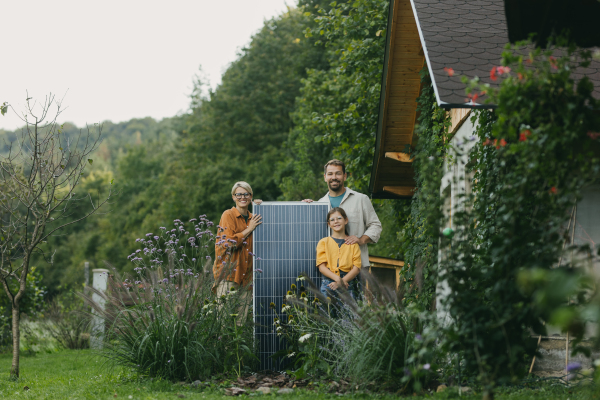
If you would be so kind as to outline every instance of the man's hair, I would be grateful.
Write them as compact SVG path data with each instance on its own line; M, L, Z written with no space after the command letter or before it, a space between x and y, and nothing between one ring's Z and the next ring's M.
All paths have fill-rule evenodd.
M326 163L324 167L324 172L326 175L327 171L327 167L331 165L340 166L342 167L342 170L344 174L346 173L345 164L343 161L337 159L333 159Z
M234 195L236 189L241 187L242 188L246 190L252 195L253 195L253 192L251 187L248 183L243 181L239 181L234 184L232 188L231 194Z

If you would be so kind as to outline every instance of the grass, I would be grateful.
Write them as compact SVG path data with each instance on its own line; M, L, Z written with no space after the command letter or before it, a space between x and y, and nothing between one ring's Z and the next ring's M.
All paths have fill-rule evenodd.
M168 382L145 379L139 379L127 370L110 367L89 350L66 350L61 352L21 358L21 377L17 382L9 379L11 358L8 354L0 355L0 399L7 399L131 399L147 400L154 399L225 399L223 387L216 386L200 388L191 388ZM541 383L532 388L523 387L497 390L496 399L526 400L559 399L579 400L600 399L600 391L593 387L584 387L568 388L557 384ZM320 393L301 391L283 397L289 400L336 399L341 396L325 393L325 389ZM458 394L451 390L440 394L410 397L415 400L427 398L439 400L452 399L459 399ZM392 399L399 397L390 395L371 395L355 393L343 397ZM480 394L459 397L475 399L481 398ZM254 393L252 397L263 397ZM23 390L26 385L30 390Z

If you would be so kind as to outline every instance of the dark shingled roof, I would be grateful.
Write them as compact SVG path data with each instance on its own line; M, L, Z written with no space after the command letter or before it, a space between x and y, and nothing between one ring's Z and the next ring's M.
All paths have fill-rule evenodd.
M411 0L429 69L433 82L438 102L444 108L477 108L466 102L465 86L461 81L461 75L471 77L478 76L484 83L497 84L489 78L491 67L500 65L502 52L509 41L504 5L504 1L462 0ZM593 81L595 87L594 96L600 99L600 62L594 61L590 67L583 70L578 70L574 77L580 77L585 74ZM450 78L444 70L444 67L454 68L455 75ZM489 104L478 107L490 108Z

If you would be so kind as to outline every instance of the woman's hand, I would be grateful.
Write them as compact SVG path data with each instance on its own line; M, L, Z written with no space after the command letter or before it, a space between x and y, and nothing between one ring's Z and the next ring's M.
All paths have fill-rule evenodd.
M341 280L341 286L342 284L344 288L347 289L349 288L349 284L343 277Z
M332 290L336 290L340 287L340 283L335 281L334 281L327 286Z
M251 232L255 230L258 225L262 224L262 216L258 214L255 214L250 218L248 228L252 229L251 230Z

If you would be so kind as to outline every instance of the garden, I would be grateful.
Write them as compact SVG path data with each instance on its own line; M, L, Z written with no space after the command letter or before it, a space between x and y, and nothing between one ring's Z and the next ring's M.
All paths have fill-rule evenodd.
M282 349L271 355L282 367L277 370L261 369L252 301L244 287L216 296L213 271L216 244L235 249L223 239L215 218L229 204L220 183L240 174L232 165L235 151L263 194L279 201L322 196L322 164L333 156L347 161L352 187L366 191L372 159L381 81L388 2L376 0L334 3L305 0L278 20L268 21L238 61L231 66L218 90L203 95L201 82L194 88L190 113L140 129L153 132L156 140L122 150L110 129L107 144L121 149L118 161L112 160L100 125L79 130L45 119L53 99L49 98L42 114L33 116L9 147L0 150L0 279L4 292L0 299L0 398L92 399L105 398L150 399L285 396L291 398L433 398L590 399L600 397L597 323L600 316L599 282L594 269L600 259L600 247L574 241L576 211L585 191L600 182L600 103L591 80L574 73L600 58L600 53L577 48L567 38L553 37L554 48L538 49L529 41L506 46L501 63L489 71L495 87L471 76L463 76L468 100L497 105L493 110L483 107L470 114L474 135L460 141L450 135L451 115L437 104L427 65L420 73L416 147L409 149L417 187L411 200L372 200L384 227L384 237L373 253L405 260L395 291L363 269L360 276L364 289L357 299L341 289L338 298L325 297L305 273L289 280L281 292L273 293L271 329ZM567 335L566 359L582 354L587 362L569 362L552 376L531 373L531 367L541 355L537 338L548 337L549 326ZM268 108L251 110L258 103L236 93L255 93L267 68L262 55L280 53L294 75L269 83ZM459 194L460 206L448 215L439 184L445 172L464 160L471 192ZM87 259L108 271L105 291L87 282L77 268ZM260 160L250 158L260 132L265 135ZM270 122L255 132L254 114ZM233 120L245 121L246 128L230 131ZM281 108L274 120L266 117L276 106ZM262 274L256 253L254 274ZM224 262L224 269L234 271L236 264Z

